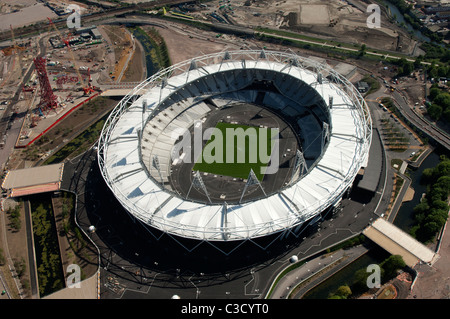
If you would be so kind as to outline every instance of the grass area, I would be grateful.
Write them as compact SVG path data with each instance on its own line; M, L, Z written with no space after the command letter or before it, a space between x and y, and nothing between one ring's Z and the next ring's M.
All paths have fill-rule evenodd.
M394 197L393 195L394 201L400 191L404 182L404 179L397 175L396 176L394 188Z
M285 275L291 271L296 270L294 269L298 268L306 263L306 261L301 261L303 262L298 262L291 265L282 271L276 278L266 298L266 299L270 299L274 289L278 283Z
M297 40L291 40L298 43L302 42L305 43L312 48L323 48L323 44L332 45L335 47L327 47L326 50L330 51L334 51L337 53L350 53L354 55L359 55L360 46L357 44L353 44L324 39L308 36L303 35L298 33L281 30L276 30L262 27L258 27L254 30L257 32L265 33L264 37L257 33L257 36L261 36L262 38L271 36L278 37L288 37ZM409 59L411 58L403 54L365 48L364 52L366 56L369 55L376 58L376 60L384 60L386 56L393 58L396 60L403 57L404 58ZM349 49L358 50L358 51L349 51ZM308 42L314 42L313 44ZM381 55L374 55L379 54Z
M101 131L106 120L109 115L109 113L102 118L98 121L93 124L87 129L80 134L57 152L51 156L45 161L44 165L55 164L61 162L70 156L74 157L82 153L88 149L97 140L100 135Z
M380 87L381 85L373 75L366 75L362 80L369 84L370 88L365 94L365 96L367 96L372 93L377 91Z
M202 150L202 155L196 162L193 168L194 171L200 171L218 175L229 176L238 178L247 179L251 168L260 182L264 176L263 172L269 161L272 150L271 136L276 131L272 129L261 128L218 122L210 139Z
M399 170L403 162L403 160L399 159L392 159L391 161L391 165L394 169L394 165L395 165L399 166L395 169Z

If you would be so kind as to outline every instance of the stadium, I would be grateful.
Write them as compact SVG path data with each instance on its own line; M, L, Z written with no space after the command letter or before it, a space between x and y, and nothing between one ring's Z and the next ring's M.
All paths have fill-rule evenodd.
M367 165L372 135L372 126L369 110L363 98L350 82L331 68L293 53L258 50L221 52L202 56L172 66L160 71L141 83L119 102L106 121L98 143L98 161L102 177L116 198L130 215L149 228L170 236L180 242L184 239L210 243L218 246L222 243L256 241L261 238L276 238L291 234L298 236L301 230L324 212L336 206L352 185L360 169ZM262 157L250 161L251 155L268 145ZM226 137L228 131L245 133L239 145L239 136ZM225 158L232 152L231 162L217 160L220 152ZM218 147L218 136L223 133L222 148Z

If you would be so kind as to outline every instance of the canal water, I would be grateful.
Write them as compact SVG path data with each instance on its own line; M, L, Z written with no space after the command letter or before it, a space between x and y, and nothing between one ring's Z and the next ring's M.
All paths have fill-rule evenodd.
M420 31L415 29L404 19L403 15L399 10L398 8L388 1L382 1L384 5L388 8L388 11L392 17L396 20L398 24L404 23L405 26L408 31L414 34L418 39L426 42L430 42L431 40L427 36L423 35Z
M365 254L360 257L355 261L350 264L338 272L334 275L317 286L304 295L302 299L327 299L329 295L335 292L340 286L345 285L351 285L355 278L355 274L358 270L367 268L368 265L373 264L379 264L385 259L389 257L389 254L381 248L377 247L374 247Z
M154 49L148 38L140 32L139 32L134 29L131 30L136 39L140 42L144 50L145 61L147 74L146 78L150 77L151 76L159 71L159 66L153 61L151 52L153 48Z
M408 233L409 229L413 226L414 222L413 210L416 205L419 204L422 197L422 194L426 192L426 185L422 185L420 182L421 176L423 172L426 168L430 168L434 167L438 165L440 161L440 154L435 151L428 155L421 165L418 169L414 170L408 168L407 173L412 181L411 186L414 190L414 196L412 200L402 204L393 222L394 225Z
M350 285L353 281L355 273L358 270L366 267L371 264L378 264L390 256L386 251L379 247L374 247L369 250L369 252L362 256L352 263L319 285L314 288L305 295L302 299L327 299L331 293L335 292L341 285ZM414 170L410 169L407 171L412 181L411 187L415 190L414 196L411 201L403 203L396 216L393 223L398 227L408 233L414 222L413 209L420 201L422 194L426 192L426 186L420 184L420 179L424 169L434 167L440 162L440 153L436 151L428 155L426 159L422 163L420 167Z

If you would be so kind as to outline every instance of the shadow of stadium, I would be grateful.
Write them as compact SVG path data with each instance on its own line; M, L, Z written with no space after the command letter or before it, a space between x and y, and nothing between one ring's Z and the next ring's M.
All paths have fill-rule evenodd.
M249 270L253 268L262 269L270 266L276 261L286 257L302 240L291 235L281 240L280 234L265 237L252 241L221 243L212 244L207 241L198 241L167 235L158 230L149 227L136 220L129 214L125 210L110 191L100 173L96 160L84 162L88 172L85 178L78 177L85 180L84 189L80 190L83 195L79 201L78 218L80 226L89 234L89 226L94 225L96 229L92 237L101 251L100 267L108 267L108 271L118 276L142 283L142 277L154 272L158 273L158 279L152 283L169 281L176 285L183 286L188 282L187 278L196 277L201 278L203 286L249 276ZM301 237L308 236L308 232L314 232L313 228L304 230ZM140 276L135 275L138 268Z

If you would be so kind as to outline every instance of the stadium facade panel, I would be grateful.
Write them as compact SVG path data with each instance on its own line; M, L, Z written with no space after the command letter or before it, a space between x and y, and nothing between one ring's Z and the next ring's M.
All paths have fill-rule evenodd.
M98 161L102 175L114 195L128 212L143 223L169 234L191 239L211 241L235 241L252 239L297 228L339 201L344 193L352 184L359 170L367 164L372 135L372 125L369 110L363 98L349 81L329 67L290 52L240 50L206 55L174 65L155 74L140 84L121 100L107 120L98 143ZM304 159L305 167L293 166L292 179L281 188L265 196L242 202L213 202L193 200L180 195L170 187L171 170L174 165L183 160L183 154L174 154L173 150L183 133L206 118L210 112L238 103L261 104L282 114L296 125L302 142L298 154ZM201 179L195 180L195 172L192 172L192 184L201 184ZM271 89L263 90L270 85Z

